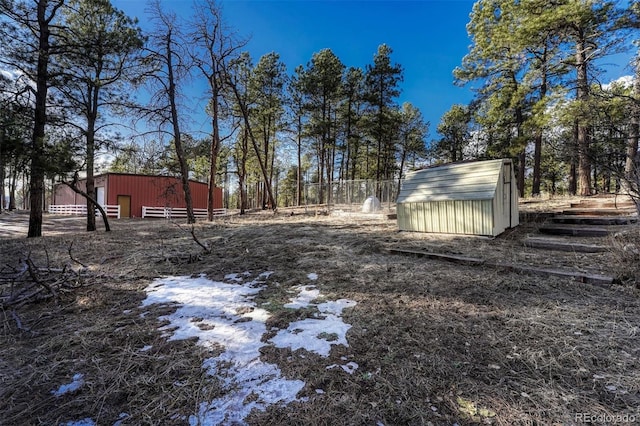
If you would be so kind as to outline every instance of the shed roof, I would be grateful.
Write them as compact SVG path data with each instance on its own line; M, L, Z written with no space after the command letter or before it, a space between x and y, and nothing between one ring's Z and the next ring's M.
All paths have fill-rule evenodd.
M431 201L460 200L488 200L494 197L502 168L503 163L508 160L499 159L493 160L450 164L416 171L408 173L401 190L397 203L405 203Z

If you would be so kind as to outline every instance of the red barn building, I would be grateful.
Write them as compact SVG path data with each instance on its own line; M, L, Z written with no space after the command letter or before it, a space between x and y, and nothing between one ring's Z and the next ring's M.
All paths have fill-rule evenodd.
M95 176L95 199L101 205L120 205L120 217L142 217L142 206L157 207L186 208L181 180L175 177L165 176L156 176L120 173L107 173ZM62 184L56 184L53 191L52 205L75 205L86 204L86 200L67 186ZM207 209L208 188L207 184L195 181L189 181L194 209ZM214 208L218 209L223 207L222 189L216 187L214 195ZM80 190L85 191L86 185L86 179L82 179L77 183Z

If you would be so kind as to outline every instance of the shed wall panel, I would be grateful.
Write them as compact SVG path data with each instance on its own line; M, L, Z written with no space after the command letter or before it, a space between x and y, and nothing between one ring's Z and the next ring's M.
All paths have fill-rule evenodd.
M493 235L494 224L492 200L455 200L418 202L397 204L397 211L398 225L400 230L437 233L447 233L477 235Z

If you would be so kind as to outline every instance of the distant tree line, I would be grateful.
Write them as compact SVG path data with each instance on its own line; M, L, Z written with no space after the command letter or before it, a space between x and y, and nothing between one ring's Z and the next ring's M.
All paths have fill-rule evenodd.
M606 61L606 57L633 49L633 40L637 49L640 7L638 2L625 2L582 0L479 0L474 5L467 28L472 44L468 53L454 72L457 84L474 86L475 96L470 105L455 105L442 117L437 129L442 137L431 146L433 155L443 161L483 158L512 157L516 159L519 171L518 184L521 194L539 195L543 189L554 194L562 185L569 194L590 195L597 192L623 190L638 199L638 124L640 120L640 50L633 64L635 78L606 85L600 80L604 72L598 65Z
M425 155L428 126L419 110L409 103L398 105L403 77L402 67L391 60L392 48L381 44L367 68L348 67L328 48L315 53L307 64L298 66L291 75L277 53L268 53L255 62L246 51L247 40L240 38L222 17L222 7L213 0L196 1L193 15L186 20L163 8L158 0L151 1L148 6L150 28L144 30L107 0L0 0L0 35L4 44L0 56L0 179L10 182L11 201L7 207L1 199L0 209L15 208L15 189L20 178L27 178L26 194L31 212L28 236L40 236L46 181L63 180L87 199L88 212L97 207L93 177L101 154L110 152L114 159L108 167L113 171L173 174L181 177L188 211L193 212L187 179L196 178L209 181L211 212L213 208L213 188L232 173L237 177L240 210L246 209L248 189L259 183L262 208L276 208L280 204L301 204L303 182L325 183L336 180L359 179L386 180L400 178L408 164ZM208 135L196 134L187 118L192 112L186 99L194 94L195 83L205 82L210 131ZM112 125L125 121L124 117L134 117L130 126L140 129L125 143ZM84 191L75 184L79 172L87 173ZM94 214L87 214L87 231L96 230ZM145 101L135 99L138 93Z

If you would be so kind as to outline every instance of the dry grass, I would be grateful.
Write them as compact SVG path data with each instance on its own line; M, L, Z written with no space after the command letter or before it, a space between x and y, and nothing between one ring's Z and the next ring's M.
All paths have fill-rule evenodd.
M597 241L611 245L611 251L593 254L558 253L525 248L521 240L536 231L537 223L526 224L496 239L400 233L393 221L348 217L256 214L195 225L198 238L213 248L205 255L185 230L163 221L114 220L112 233L83 233L81 220L52 223L45 238L29 241L12 235L0 240L1 267L17 262L19 254L30 250L35 262L63 265L69 262L69 245L75 258L88 266L89 273L72 293L15 310L25 328L19 331L10 310L0 311L0 424L55 424L88 416L100 424L113 424L124 412L123 424L186 424L188 415L197 412L198 403L221 396L216 378L205 375L201 362L214 354L191 341L167 341L159 334L157 317L175 307L141 308L145 288L155 277L204 273L216 280L229 273L275 271L260 299L285 302L288 288L306 282L307 273L316 272L322 294L353 299L359 303L344 313L345 321L353 325L347 336L350 347L334 347L329 359L319 363L318 356L266 346L262 359L278 363L285 376L307 382L301 394L310 400L251 414L250 424L348 425L493 424L578 424L575 414L640 416L640 301L637 288L637 227L625 227L619 236ZM624 284L602 289L564 279L524 275L483 267L465 266L388 253L388 249L399 245L440 252L615 275ZM85 385L75 393L56 398L51 392L79 371L85 373ZM325 366L344 357L360 364L353 376ZM299 318L282 309L274 309L270 322L282 326Z

